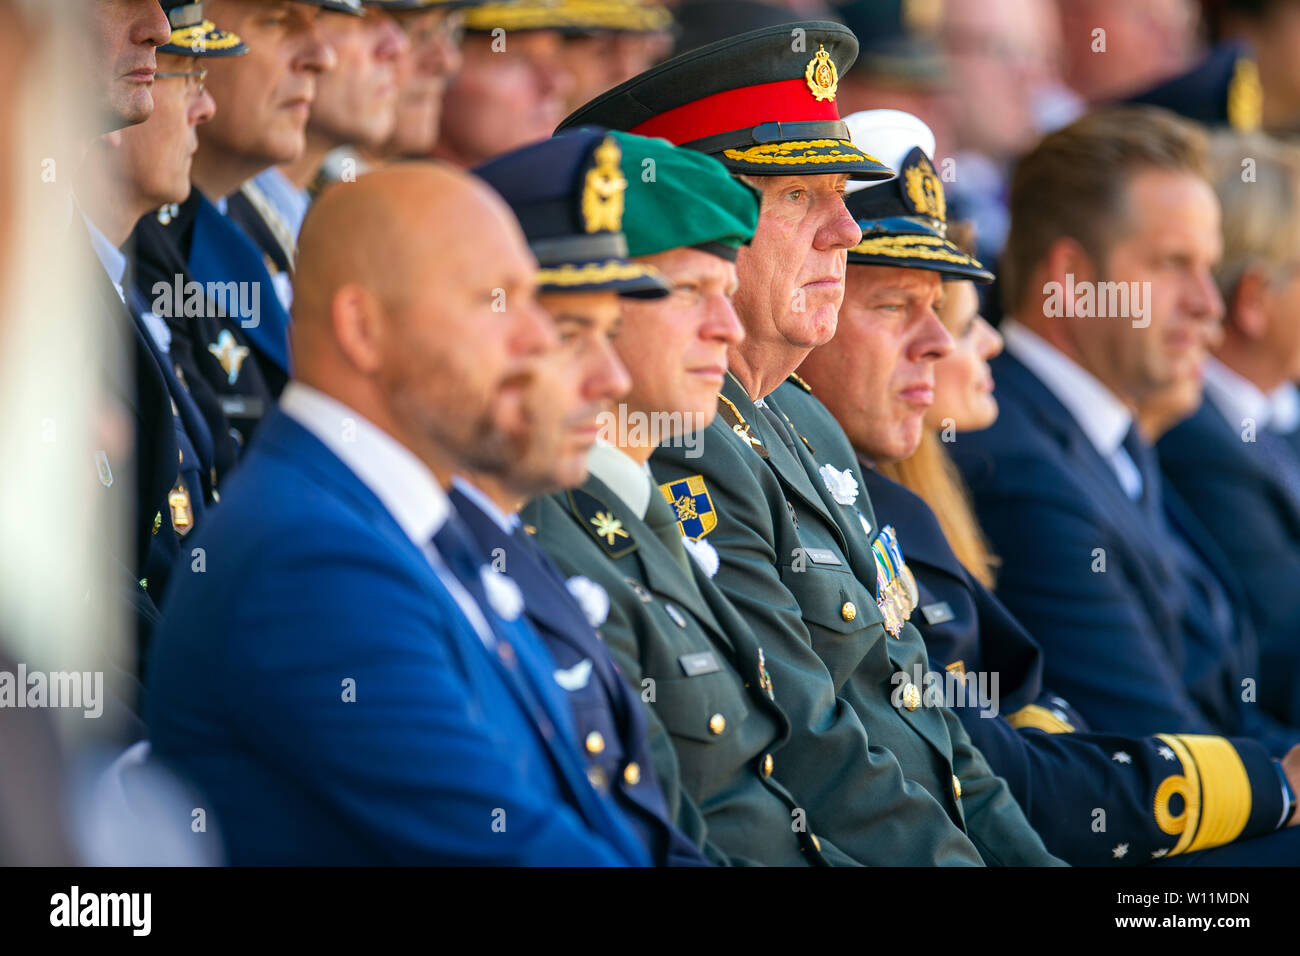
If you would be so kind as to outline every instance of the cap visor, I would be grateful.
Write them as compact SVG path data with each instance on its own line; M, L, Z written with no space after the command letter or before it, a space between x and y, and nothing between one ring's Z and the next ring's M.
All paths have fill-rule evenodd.
M651 267L626 259L609 259L582 263L567 263L543 266L537 272L538 292L546 293L614 292L622 296L642 298L658 298L668 295L670 287L659 272Z
M894 235L875 235L866 236L862 242L848 251L848 263L919 269L942 273L946 278L966 279L983 284L991 283L995 277L977 259L963 252L951 242L941 237L921 234Z
M832 139L764 143L743 149L727 149L713 155L734 172L756 175L790 175L796 173L829 174L847 173L852 179L878 181L894 178L895 172L875 158L861 151L848 141Z

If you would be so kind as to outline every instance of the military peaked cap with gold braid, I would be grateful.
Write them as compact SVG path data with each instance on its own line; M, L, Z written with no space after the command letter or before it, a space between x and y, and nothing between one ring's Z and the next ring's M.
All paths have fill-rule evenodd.
M499 28L509 32L551 30L570 35L582 35L596 33L652 33L672 29L673 16L666 7L656 3L644 3L639 0L515 0L508 2L494 1L478 5L465 16L465 30L472 32L487 33Z
M365 6L372 6L394 13L401 13L415 11L424 11L432 9L462 9L468 7L481 5L487 0L361 0Z
M622 170L622 152L618 142L606 130L578 130L518 149L478 167L474 172L500 193L512 209L540 266L537 281L542 292L581 292L614 291L621 295L648 298L666 296L670 287L656 269L629 259L623 224L628 182Z
M248 53L248 48L237 34L219 29L212 21L205 19L203 4L189 0L163 0L162 7L167 14L171 28L169 42L157 48L159 52L176 55L206 58L238 56Z
M891 178L891 169L853 144L835 103L839 75L855 61L858 45L853 33L840 24L823 21L801 21L762 28L685 52L610 90L578 109L561 123L560 129L596 125L662 139L714 156L734 172L756 175L825 174L844 173L855 179L876 180Z
M981 283L991 282L994 275L947 238L946 202L943 185L926 151L933 149L934 138L928 127L913 115L894 110L871 110L854 114L845 120L857 140L898 167L899 177L887 183L873 184L849 193L845 204L863 232L862 241L848 252L848 264L892 266L937 271L946 279L966 279Z

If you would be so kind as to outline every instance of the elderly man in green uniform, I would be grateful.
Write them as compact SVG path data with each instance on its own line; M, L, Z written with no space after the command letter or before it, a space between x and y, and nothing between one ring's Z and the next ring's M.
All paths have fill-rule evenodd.
M811 649L773 654L767 642L789 642L785 634L756 634L710 579L720 563L710 544L682 538L675 512L656 489L645 464L660 441L692 449L715 412L729 349L744 335L732 306L735 247L752 232L757 216L753 196L714 161L656 140L622 136L624 178L629 181L625 220L630 252L668 276L675 293L664 301L626 305L615 347L632 376L632 389L588 461L591 476L579 489L531 504L523 517L537 528L538 539L566 573L586 576L602 590L610 609L600 631L649 712L656 766L666 784L679 779L680 791L667 794L677 821L715 857L734 863L797 864L896 862L978 864L978 852L932 800L905 781L896 764L871 759L865 732L855 712L838 704L831 679ZM711 519L706 496L687 486L681 494L697 503L697 522Z
M840 24L809 22L767 28L694 50L618 87L567 118L564 126L594 123L659 137L712 154L762 188L762 214L752 245L739 253L736 307L747 336L730 348L716 418L697 449L661 445L650 462L662 495L676 507L679 531L719 556L715 582L762 640L778 688L787 680L805 685L794 701L831 700L829 707L791 716L813 732L848 706L866 729L873 780L897 782L896 800L878 820L875 863L979 862L1026 865L1055 863L1001 780L994 775L950 709L927 702L916 686L893 679L928 665L920 634L893 610L906 592L906 571L891 552L882 572L875 553L875 517L847 471L854 460L846 438L821 448L804 440L768 398L812 350L832 338L843 294L847 250L862 238L841 197L849 179L884 179L888 169L855 147L833 104L839 75L856 58L857 40Z

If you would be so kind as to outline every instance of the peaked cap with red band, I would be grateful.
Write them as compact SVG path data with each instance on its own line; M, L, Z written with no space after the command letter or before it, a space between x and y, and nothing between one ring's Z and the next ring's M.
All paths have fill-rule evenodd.
M854 64L859 47L855 35L843 25L826 21L804 21L770 26L700 47L668 60L592 100L562 121L560 130L591 124L657 138L713 155L733 172L754 175L828 174L845 173L854 179L879 180L893 178L893 170L851 144L849 131L840 119L834 96L839 76Z

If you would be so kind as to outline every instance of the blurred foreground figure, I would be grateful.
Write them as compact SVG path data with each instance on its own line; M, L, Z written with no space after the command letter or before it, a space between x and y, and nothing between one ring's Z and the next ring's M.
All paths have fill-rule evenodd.
M126 533L126 501L104 492L94 463L100 454L122 461L131 456L133 424L104 398L104 368L120 378L130 369L104 355L110 336L89 288L96 264L70 194L72 176L90 139L107 127L121 126L121 114L146 115L153 104L142 81L109 82L122 73L114 56L127 32L101 4L86 18L58 16L47 3L0 0L0 81L7 93L0 104L0 381L0 453L8 464L0 477L0 765L0 865L64 865L77 862L67 828L67 766L94 749L116 746L123 729L118 710L81 707L31 706L32 674L68 674L80 688L92 691L98 674L98 701L124 690L117 677L131 670L135 659L124 637L127 614L106 554ZM85 70L46 70L51 63L84 64ZM123 467L121 488L131 487L130 467ZM142 32L148 34L157 18L149 14Z

